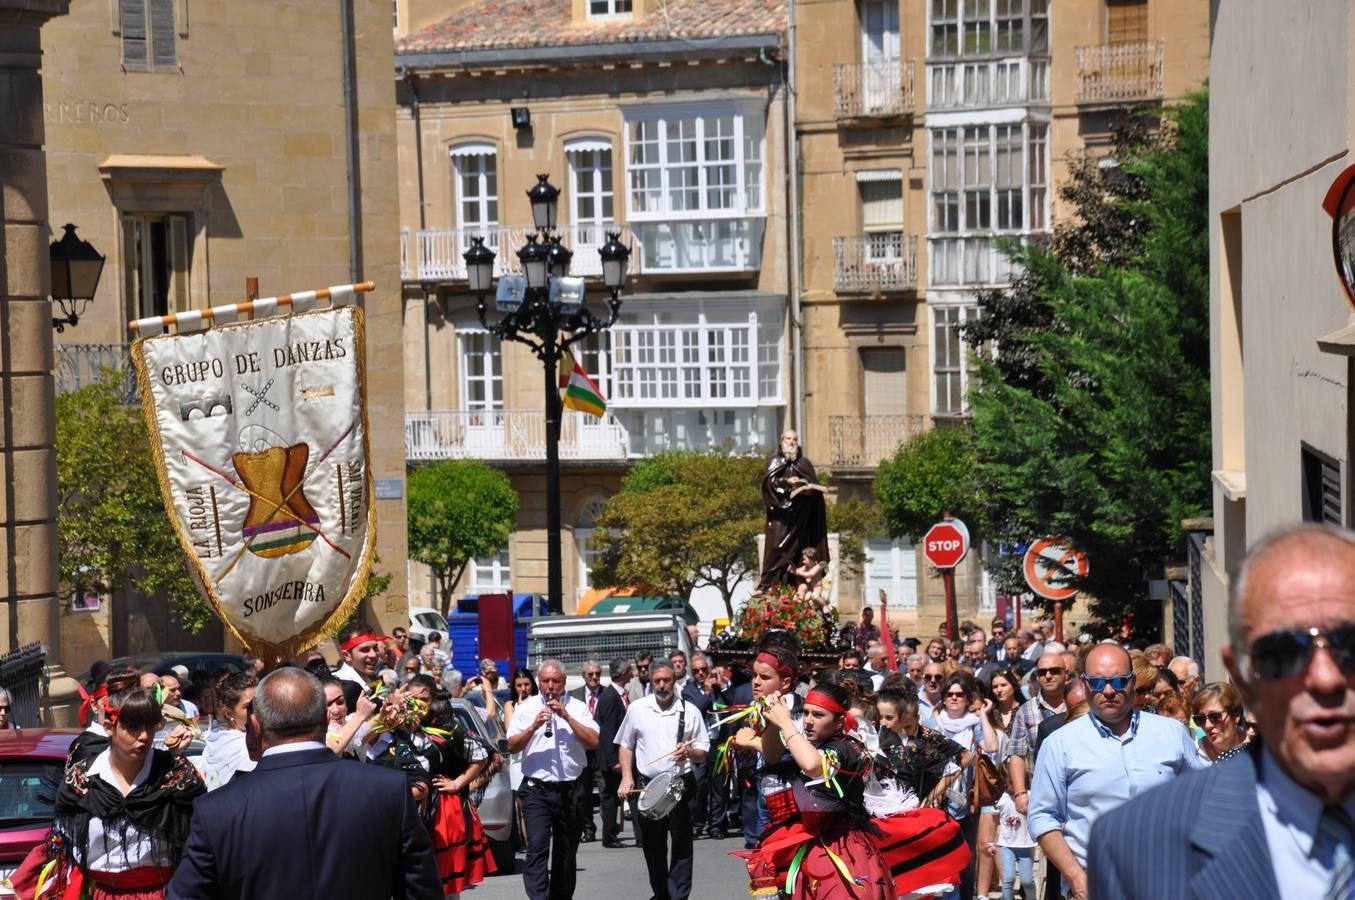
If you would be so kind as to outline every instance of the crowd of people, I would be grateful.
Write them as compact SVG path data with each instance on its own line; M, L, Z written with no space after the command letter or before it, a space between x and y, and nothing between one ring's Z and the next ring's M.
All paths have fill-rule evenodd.
M693 894L696 840L740 836L750 895L796 899L977 898L1354 897L1353 822L1355 807L1355 534L1305 525L1260 542L1231 581L1226 681L1203 683L1197 663L1165 646L1106 641L1058 642L1039 624L1018 634L965 622L958 641L883 638L867 612L844 629L841 655L829 669L803 666L794 636L771 631L749 662L680 651L588 662L575 674L553 659L503 678L488 659L470 679L452 671L440 646L411 651L404 628L385 638L358 621L339 634L340 665L334 670L318 655L268 672L252 659L243 672L204 673L96 667L82 711L87 727L71 745L51 833L11 878L19 898L454 898L496 870L476 809L487 781L506 766L522 828L521 886L531 900L574 897L581 841L621 850L627 827L644 859L648 885L627 896L685 900ZM456 697L501 726L507 748L485 742L452 714Z

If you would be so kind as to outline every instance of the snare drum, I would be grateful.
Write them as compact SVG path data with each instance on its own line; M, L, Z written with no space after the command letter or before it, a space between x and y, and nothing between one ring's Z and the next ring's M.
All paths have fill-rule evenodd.
M683 777L679 774L670 771L661 773L650 779L638 798L637 805L639 813L651 819L661 819L667 816L682 798L683 792Z

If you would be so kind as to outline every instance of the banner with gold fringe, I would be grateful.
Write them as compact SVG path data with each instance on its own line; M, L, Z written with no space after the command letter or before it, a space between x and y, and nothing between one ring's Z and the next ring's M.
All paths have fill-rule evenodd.
M157 334L152 322L132 323L143 336L133 346L132 355L165 506L199 587L225 624L250 651L264 658L285 659L314 646L333 625L350 615L364 592L375 548L375 494L366 423L363 310L357 306L344 306L188 331L177 321L175 334ZM255 300L255 313L278 305Z

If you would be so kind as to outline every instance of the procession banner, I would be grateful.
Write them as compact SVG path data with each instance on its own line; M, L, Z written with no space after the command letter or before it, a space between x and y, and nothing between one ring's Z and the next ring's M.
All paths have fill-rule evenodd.
M375 547L375 496L366 424L363 313L358 306L347 306L225 325L198 332L142 337L133 346L132 355L165 506L200 589L226 625L250 651L264 658L285 659L316 645L331 625L349 616L363 595Z

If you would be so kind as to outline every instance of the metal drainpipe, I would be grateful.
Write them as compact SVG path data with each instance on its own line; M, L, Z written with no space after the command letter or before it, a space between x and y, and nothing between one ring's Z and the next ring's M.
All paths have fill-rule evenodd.
M795 0L787 0L788 67L787 90L787 140L790 217L789 239L790 263L788 274L790 301L790 327L792 346L792 397L793 425L798 431L801 447L806 446L808 428L804 416L804 371L802 321L800 287L802 283L802 264L800 206L798 176L798 139L796 130L797 98Z
M358 115L355 85L356 69L356 53L354 27L353 0L341 0L341 22L343 46L343 86L344 92L347 163L349 234L349 258L350 280L355 283L362 280L363 261L362 256L361 196L358 133Z
M412 123L415 129L415 141L419 231L426 229L425 190L422 149L421 110L416 81L407 68L401 67L402 78L410 91ZM431 392L431 357L429 327L427 319L427 308L429 300L429 289L423 284L422 291L425 305L423 335L425 390L425 409L432 411ZM416 231L414 247L418 247L418 235Z

